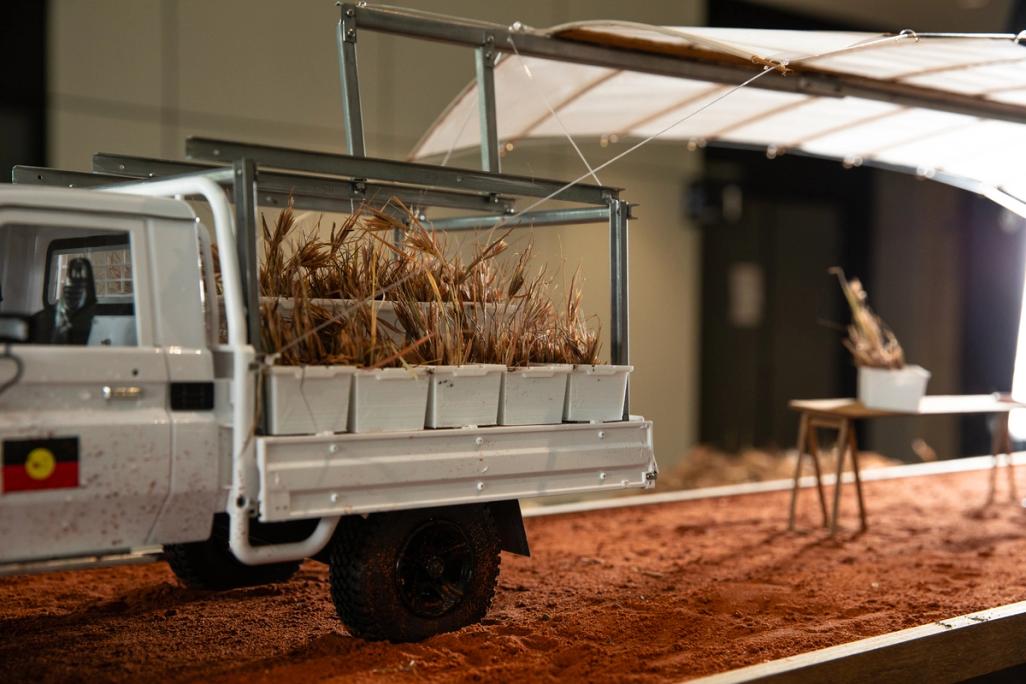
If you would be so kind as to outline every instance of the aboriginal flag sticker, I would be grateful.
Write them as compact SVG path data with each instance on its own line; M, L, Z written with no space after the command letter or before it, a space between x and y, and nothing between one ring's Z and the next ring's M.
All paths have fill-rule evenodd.
M79 437L64 437L45 439L10 439L2 441L2 485L0 489L3 493L64 488L77 488L79 484Z

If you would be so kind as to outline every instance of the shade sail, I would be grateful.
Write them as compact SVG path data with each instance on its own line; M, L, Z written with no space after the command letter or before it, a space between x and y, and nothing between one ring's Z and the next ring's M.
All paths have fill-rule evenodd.
M529 33L577 45L602 46L615 57L598 66L585 59L555 61L516 51L516 33L494 70L499 144L565 136L611 140L642 139L658 134L660 140L688 141L695 145L721 143L767 148L770 154L803 153L858 164L877 164L944 180L985 185L1026 201L1026 46L1012 34L916 34L910 31L890 36L848 32L656 27L622 22L582 22ZM477 85L472 82L448 107L413 151L414 158L435 158L479 144ZM767 68L771 71L745 88L731 92L738 84ZM668 59L679 61L681 70L674 69ZM646 56L659 66L646 66Z

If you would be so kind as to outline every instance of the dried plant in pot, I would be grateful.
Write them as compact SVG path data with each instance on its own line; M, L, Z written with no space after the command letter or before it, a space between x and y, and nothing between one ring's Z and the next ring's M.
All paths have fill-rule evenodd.
M363 356L357 360L361 367L355 372L349 418L350 431L357 433L412 431L423 429L428 400L429 368L423 365L411 365L410 359L416 360L419 348L430 340L429 336L421 336L402 345L395 342L402 329L396 324L391 324L379 315L388 303L380 300L379 295L384 288L395 285L387 278L394 275L394 263L380 258L381 248L379 244L364 253L364 263L368 264L363 280L352 285L358 289L361 281L365 290L355 289L360 301L354 313L355 324L360 331ZM393 306L386 306L392 320L396 312Z
M569 376L564 415L564 420L568 422L610 422L623 420L628 378L634 366L599 364L599 330L588 326L581 310L581 292L577 286L578 270L571 280L566 308L558 322L559 339L564 361L573 364L573 369Z
M484 354L490 354L509 367L503 378L500 397L499 424L504 425L557 424L563 422L568 381L573 365L561 361L565 355L556 309L547 295L553 286L543 267L535 276L528 278L526 272L532 249L529 245L521 254L510 276L503 279L508 285L507 298L501 311L492 321L484 321L483 334L479 335Z
M915 412L925 392L931 373L920 366L906 364L902 347L892 332L868 305L868 296L858 279L847 280L842 269L836 267L830 269L830 273L836 275L851 311L852 319L844 345L849 351L858 369L858 400L868 408L900 412Z
M402 349L389 334L389 323L379 319L381 283L395 277L395 264L374 241L363 239L362 213L352 214L338 230L333 226L327 242L314 235L296 235L297 223L290 206L280 214L273 228L264 223L264 253L260 271L262 336L272 364L265 369L269 430L274 434L303 434L330 431L374 432L422 429L427 399L426 370L406 367L403 359L417 344Z
M304 336L305 332L330 320L331 314L311 304L306 298L294 298L294 307L285 316L279 301L264 302L261 306L263 337L266 348L281 349L285 365L273 365L265 368L264 379L268 415L267 426L269 433L275 435L310 434L328 432L344 432L348 431L351 387L356 368L351 365L302 363L304 352L299 349L306 344L317 347L317 358L324 358L327 354L324 338L333 339L340 331L328 329L337 326L326 326L319 332L327 334Z
M425 422L427 428L442 428L495 425L498 421L500 390L506 367L483 354L478 339L483 330L481 322L498 316L496 294L491 286L497 278L490 262L506 249L505 235L489 243L465 266L456 257L446 257L437 237L418 222L412 220L406 236L406 249L412 251L411 260L421 264L421 278L397 288L395 295L395 310L399 325L406 333L407 339L426 338L427 342L417 349L420 362L430 366L428 400Z

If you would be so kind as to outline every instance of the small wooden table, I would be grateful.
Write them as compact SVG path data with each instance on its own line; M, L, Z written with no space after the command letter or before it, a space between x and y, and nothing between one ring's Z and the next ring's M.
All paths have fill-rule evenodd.
M798 455L790 504L789 529L794 530L802 462L805 455L810 455L815 470L816 484L824 526L829 526L831 536L837 529L843 468L847 455L851 454L859 511L861 529L865 530L867 526L858 459L858 449L854 425L857 420L880 417L967 414L997 414L1003 416L995 424L992 434L992 453L994 457L994 466L991 473L988 503L994 499L999 453L1008 456L1008 473L1011 496L1017 500L1011 457L1011 444L1008 427L1008 414L1013 409L1026 408L1025 404L1013 400L1007 395L994 394L990 395L937 395L924 397L915 412L899 412L867 408L855 399L792 400L789 404L790 409L801 413L797 446ZM835 448L837 453L832 515L828 516L819 460L818 428L837 430L838 435Z

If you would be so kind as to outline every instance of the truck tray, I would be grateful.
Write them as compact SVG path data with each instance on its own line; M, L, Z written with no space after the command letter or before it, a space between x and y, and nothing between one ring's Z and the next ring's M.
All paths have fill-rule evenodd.
M266 522L500 500L537 496L653 487L657 472L652 449L652 422L637 418L615 423L473 428L373 434L336 434L258 437L256 447L261 486L260 520Z

